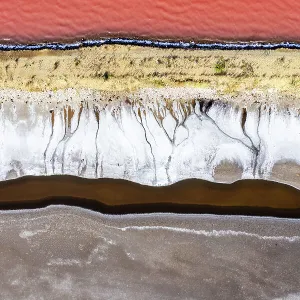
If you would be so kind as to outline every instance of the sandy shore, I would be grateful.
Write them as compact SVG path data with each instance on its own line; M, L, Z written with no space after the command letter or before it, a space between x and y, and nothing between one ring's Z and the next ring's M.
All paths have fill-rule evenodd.
M30 91L42 91L72 88L80 89L85 88L115 93L119 92L126 93L136 91L142 88L182 87L212 89L221 95L225 94L237 98L241 94L252 92L272 93L279 94L281 98L276 102L285 103L298 102L298 95L300 84L300 52L295 50L284 50L266 51L260 50L250 51L190 50L149 48L133 46L107 45L96 48L82 48L78 50L59 51L54 50L0 52L0 88L20 89ZM256 100L260 102L260 97Z

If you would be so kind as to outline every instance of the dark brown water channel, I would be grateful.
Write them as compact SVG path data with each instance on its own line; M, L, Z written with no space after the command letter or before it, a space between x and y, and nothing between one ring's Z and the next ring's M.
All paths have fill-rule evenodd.
M105 213L116 214L160 212L195 213L238 214L245 215L291 217L291 218L300 217L300 191L290 186L274 182L261 180L244 180L229 184L222 184L193 179L183 181L169 186L159 187L144 186L124 180L104 179L95 180L69 176L50 176L48 177L25 177L0 183L0 209L40 208L53 204L60 204L78 206Z

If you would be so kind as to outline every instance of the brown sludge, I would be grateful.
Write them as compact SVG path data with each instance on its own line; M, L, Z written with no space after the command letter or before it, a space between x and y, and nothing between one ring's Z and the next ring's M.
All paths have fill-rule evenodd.
M134 210L143 212L147 211L147 205L161 204L163 206L154 208L150 206L149 210L160 211L165 211L163 205L167 205L167 210L176 210L176 205L183 205L182 211L197 212L197 206L203 212L207 212L207 207L226 208L231 208L233 212L243 207L242 212L251 214L251 209L263 209L258 214L273 214L264 209L276 209L275 215L280 215L280 211L291 210L296 210L298 215L300 208L300 191L290 186L274 182L259 180L245 180L236 182L232 184L221 184L209 182L202 180L186 180L169 186L159 187L144 186L124 180L102 179L94 180L68 176L52 176L48 177L27 177L0 183L0 207L11 208L17 207L22 203L22 207L47 204L55 203L77 205L76 199L87 199L78 203L79 205L88 207L93 206L98 208L97 203L111 207L113 213L113 207L134 205ZM122 212L127 212L125 207Z

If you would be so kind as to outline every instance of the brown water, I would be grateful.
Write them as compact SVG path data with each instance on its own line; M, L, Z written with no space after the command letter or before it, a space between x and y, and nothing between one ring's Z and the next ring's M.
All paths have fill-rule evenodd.
M0 183L0 208L17 208L42 207L51 204L63 204L80 206L104 212L113 213L158 212L189 212L231 214L266 215L300 217L300 191L290 186L274 182L259 180L245 180L236 182L232 184L220 184L196 179L183 181L169 186L159 187L144 186L124 180L102 179L95 180L69 176L49 176L45 177L26 177Z

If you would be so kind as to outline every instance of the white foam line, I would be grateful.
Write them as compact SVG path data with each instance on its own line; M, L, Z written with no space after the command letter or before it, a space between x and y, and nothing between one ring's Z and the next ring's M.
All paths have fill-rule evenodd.
M300 242L300 236L289 236L291 237L283 236L262 236L258 234L241 231L225 230L214 230L210 231L204 230L197 230L185 228L181 228L164 226L129 226L121 228L117 227L112 227L122 231L132 230L136 230L140 231L145 230L163 230L175 232L180 233L185 233L203 236L210 237L219 237L234 236L236 237L241 236L255 238L261 240L281 241L296 242Z

